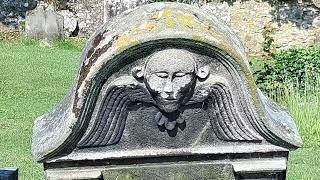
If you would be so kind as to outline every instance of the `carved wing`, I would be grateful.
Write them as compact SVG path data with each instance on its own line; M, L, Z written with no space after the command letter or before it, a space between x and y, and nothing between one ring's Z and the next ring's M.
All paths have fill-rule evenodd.
M190 104L208 101L208 109L212 125L215 133L219 139L230 141L260 141L264 139L273 144L288 148L296 148L302 146L302 141L293 120L288 111L282 108L268 98L258 89L257 92L262 104L261 110L265 111L266 117L259 118L255 112L248 103L246 98L242 97L241 93L237 94L233 94L227 80L222 77L216 77L207 80L196 87L194 95L187 104Z
M117 143L120 139L124 130L127 116L127 109L128 105L132 102L140 101L147 102L152 102L151 96L149 94L146 90L143 84L140 83L131 76L127 76L118 78L114 81L108 85L102 102L93 125L86 135L85 134L78 144L78 148L91 147L104 146L111 145Z
M215 77L215 79L209 82L196 87L194 96L191 98L189 103L204 102L202 101L208 100L208 108L209 114L214 131L218 138L223 140L230 141L261 141L263 138L255 130L248 119L253 118L247 113L242 109L247 107L237 107L235 99L231 92L231 88L226 84L221 82L227 82L221 77Z
M258 141L264 139L251 127L249 121L244 120L250 118L248 114L244 113L240 114L239 110L236 105L230 90L226 85L218 83L210 87L211 91L210 95L208 99L209 105L209 114L211 117L211 122L214 128L215 133L217 134L218 138L225 140L232 141Z

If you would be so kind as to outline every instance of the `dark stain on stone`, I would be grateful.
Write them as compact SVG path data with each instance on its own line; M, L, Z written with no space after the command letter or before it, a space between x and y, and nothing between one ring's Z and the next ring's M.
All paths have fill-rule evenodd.
M93 47L91 49L90 47L90 51L89 49L87 56L85 57L88 58L93 54L95 48Z
M74 112L76 117L79 117L80 113L80 110L76 105L79 100L78 94L78 90L89 72L91 67L101 55L102 54L106 52L114 43L119 37L119 35L115 35L109 42L109 43L105 45L101 48L95 50L92 54L89 60L82 63L79 78L77 84L75 95L74 103L73 108L73 112ZM97 45L99 44L94 44L102 41L101 37L104 37L102 36L98 37L100 38L95 38L94 43L92 48L99 46ZM88 62L87 64L85 63Z
M88 52L86 58L88 58L94 53L95 49L99 44L101 41L105 39L104 34L109 31L105 30L105 31L100 33L95 37L93 41L92 46Z
M199 20L199 18L198 14L195 13L193 14L195 18Z

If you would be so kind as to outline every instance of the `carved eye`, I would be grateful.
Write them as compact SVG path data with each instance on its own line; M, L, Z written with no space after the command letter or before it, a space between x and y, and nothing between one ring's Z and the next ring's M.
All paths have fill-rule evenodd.
M160 72L156 73L157 76L161 78L167 78L168 77L168 73L164 72Z
M175 72L175 77L182 77L186 75L186 73L180 72L176 73Z

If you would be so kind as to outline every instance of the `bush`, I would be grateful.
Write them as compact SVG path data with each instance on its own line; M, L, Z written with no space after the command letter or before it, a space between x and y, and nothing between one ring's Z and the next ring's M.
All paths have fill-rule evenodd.
M301 90L306 90L306 84L312 84L317 83L320 76L320 47L311 47L307 48L291 49L287 50L276 53L268 57L260 58L253 58L250 62L252 66L256 80L257 85L263 90L267 92L282 89L290 84L296 87Z

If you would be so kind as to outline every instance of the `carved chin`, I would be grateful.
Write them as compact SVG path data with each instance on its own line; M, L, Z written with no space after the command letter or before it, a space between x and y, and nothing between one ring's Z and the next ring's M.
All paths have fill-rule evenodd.
M175 100L170 101L164 100L160 102L158 102L157 106L158 104L159 109L160 109L165 112L173 112L178 110L179 108L179 102Z

